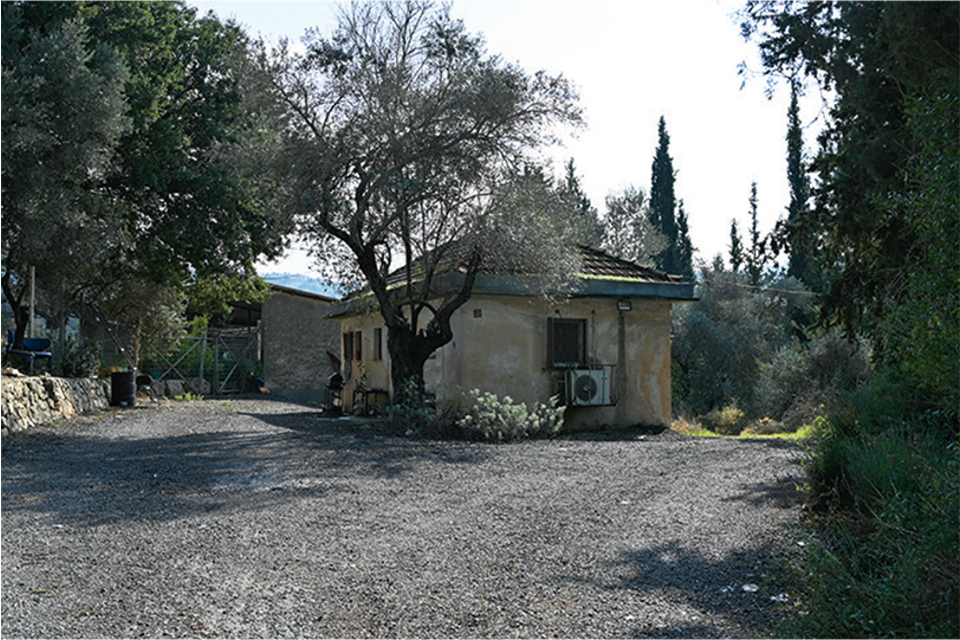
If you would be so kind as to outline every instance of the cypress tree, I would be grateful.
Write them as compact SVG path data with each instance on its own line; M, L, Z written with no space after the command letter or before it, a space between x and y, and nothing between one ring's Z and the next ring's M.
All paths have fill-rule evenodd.
M790 191L790 201L788 206L787 229L790 257L787 271L788 275L802 280L809 286L813 286L815 279L809 237L806 215L810 192L810 186L803 160L803 141L799 115L798 94L797 84L794 80L791 84L791 102L788 110L787 155L787 174Z
M731 271L738 272L744 261L743 245L737 227L736 219L731 220L730 243L730 255Z
M669 154L669 136L666 130L665 120L662 116L659 121L658 134L659 140L652 166L652 173L650 197L650 220L654 227L667 238L667 247L655 257L656 268L676 275L682 271L678 254L678 228L675 216L676 202L674 187L675 183L675 175L671 158Z
M756 286L760 284L763 266L766 261L765 239L761 239L758 227L758 208L757 185L755 181L751 185L751 192L749 200L751 225L750 230L750 245L745 256L746 269L752 285Z
M693 262L693 256L694 248L689 236L688 219L684 209L683 200L679 202L677 219L678 235L678 246L679 272L685 280L694 281Z
M570 158L565 166L564 188L575 200L576 219L581 229L581 241L593 247L599 247L602 241L604 231L599 219L598 210L594 207L584 191L581 185L574 166L574 159Z

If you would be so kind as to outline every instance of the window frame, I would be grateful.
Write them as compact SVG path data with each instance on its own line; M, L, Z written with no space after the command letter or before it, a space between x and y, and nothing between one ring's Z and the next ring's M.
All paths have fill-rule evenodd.
M587 365L587 318L570 318L548 317L547 322L547 366L551 369L571 369ZM576 362L559 358L558 348L569 348L569 343L573 340L577 341L576 348L578 352ZM558 335L568 331L576 331L575 338L570 335L562 336ZM560 340L567 341L567 345L560 345Z

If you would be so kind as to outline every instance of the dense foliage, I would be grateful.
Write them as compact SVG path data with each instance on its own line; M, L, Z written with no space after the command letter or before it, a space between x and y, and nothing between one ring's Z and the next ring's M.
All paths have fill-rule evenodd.
M837 96L810 170L815 178L812 208L790 222L788 245L795 255L815 255L822 273L803 272L811 285L823 289L821 321L870 338L878 371L845 402L829 407L819 422L822 436L809 463L812 502L819 511L810 521L815 541L797 563L803 606L787 634L823 637L956 637L960 631L960 568L957 553L960 450L958 439L960 392L960 149L960 6L955 3L818 2L814 3L749 2L744 12L744 34L757 38L768 73L812 77Z
M812 423L828 407L846 399L868 378L871 371L869 344L852 344L836 331L813 331L809 328L816 316L812 294L797 279L769 272L761 287L753 286L750 273L720 270L704 265L701 269L696 302L677 308L672 315L673 400L680 414L712 424L725 409L736 408L742 415L742 420L723 427L724 432L737 433L760 420L771 420L781 431L792 432Z
M253 276L253 263L260 255L274 255L281 249L285 228L269 204L273 186L258 170L269 149L273 121L257 95L257 79L252 75L246 35L237 25L198 15L183 3L120 2L114 3L3 3L3 122L4 292L16 311L23 308L27 266L34 265L39 281L48 288L67 291L74 300L133 313L120 319L135 323L158 319L147 292L141 293L139 308L128 299L133 292L165 289L155 298L164 301L182 294L184 286L230 271Z
M89 29L81 17L62 18L32 29L20 5L4 2L2 26L3 103L2 112L3 293L14 311L18 343L26 326L28 269L33 264L40 279L57 285L95 257L98 246L108 245L104 230L113 227L115 216L94 187L103 183L111 169L115 150L121 136L130 130L124 86L129 76L122 59L109 47L92 41Z
M960 399L956 370L925 362L932 356L942 365L960 360L956 337L960 331L957 290L958 238L957 146L960 135L956 90L960 83L960 8L954 3L912 3L830 2L804 3L750 2L744 12L744 33L758 39L765 66L772 73L795 76L807 74L837 95L811 167L817 180L813 190L813 207L796 229L811 245L796 248L815 251L823 263L837 268L827 284L822 309L826 320L839 323L851 334L863 330L875 341L879 356L913 376L914 382L933 391L928 376L933 368L943 371L935 392L948 394L954 406ZM938 345L933 349L903 348L911 342ZM927 303L932 303L940 312L927 314Z

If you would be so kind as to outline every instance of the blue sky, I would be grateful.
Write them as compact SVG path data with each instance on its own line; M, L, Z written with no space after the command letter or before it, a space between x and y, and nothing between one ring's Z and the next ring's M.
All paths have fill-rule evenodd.
M541 70L566 76L579 88L588 128L553 153L558 176L566 159L573 157L584 188L602 215L605 196L632 183L649 192L652 162L657 143L657 122L665 116L675 170L677 198L683 199L697 256L708 261L718 252L726 252L731 218L737 217L740 230L746 229L751 181L758 184L760 230L766 233L785 212L789 197L786 175L786 115L789 97L786 87L780 87L770 101L765 94L765 81L758 75L744 83L737 70L741 62L759 73L756 46L743 41L733 15L741 3L715 0L642 1L455 0L451 11L471 32L484 34L489 53L520 64L528 73ZM222 18L233 18L252 34L274 43L282 36L297 44L307 27L316 27L329 34L335 22L336 3L305 0L190 1L204 13L211 9ZM813 148L821 105L819 94L812 90L801 106L807 149ZM302 252L292 251L285 261L260 266L262 271L312 272Z

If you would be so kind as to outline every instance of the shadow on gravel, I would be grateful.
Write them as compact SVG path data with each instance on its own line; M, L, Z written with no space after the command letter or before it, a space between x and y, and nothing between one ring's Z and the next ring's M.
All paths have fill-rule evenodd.
M2 454L3 474L3 514L30 513L51 518L51 523L73 522L91 527L125 520L168 521L212 513L262 509L286 502L313 499L332 499L338 493L352 490L351 479L358 476L396 478L412 472L422 463L467 463L477 461L483 452L454 447L443 449L380 433L367 435L358 425L340 426L328 420L311 421L309 413L282 414L234 414L245 421L245 427L231 430L231 416L195 419L212 423L189 434L138 438L112 438L60 432L28 431L4 438Z
M801 473L795 473L770 482L750 484L743 487L744 494L720 499L724 502L746 502L755 506L766 506L779 509L787 509L803 502L802 485L804 481Z
M595 587L611 591L629 591L638 593L642 602L655 608L660 604L683 602L691 608L688 612L663 609L663 619L671 621L665 625L649 616L638 616L630 636L638 638L711 638L723 633L717 623L719 618L743 624L747 633L764 633L770 629L778 616L778 604L772 600L780 591L764 576L762 566L769 566L773 551L766 545L733 553L721 559L710 558L677 542L670 542L639 550L624 552L619 559L607 565L606 573L619 578L609 582L591 581L573 577L562 578L569 582L590 584Z
M641 601L656 608L659 603L684 603L691 608L687 615L665 610L663 618L673 621L665 625L638 615L630 636L638 638L711 638L725 635L717 624L718 618L733 621L744 626L744 631L751 635L767 636L785 613L778 602L790 588L780 583L785 577L778 572L775 558L781 555L773 543L761 541L720 557L701 552L702 541L677 539L666 542L651 540L649 546L624 552L615 560L607 563L602 573L610 579L593 579L567 575L557 577L560 582L587 584L603 590L635 592ZM724 502L747 503L759 508L788 509L801 504L800 475L796 474L761 483L746 484L734 495L720 499ZM775 441L762 441L764 445L780 448ZM718 538L726 534L719 530L714 533Z

